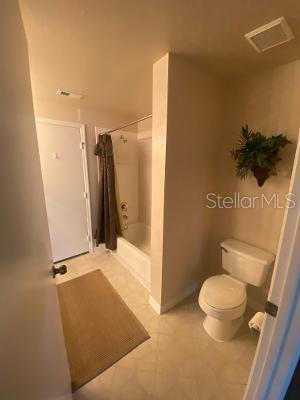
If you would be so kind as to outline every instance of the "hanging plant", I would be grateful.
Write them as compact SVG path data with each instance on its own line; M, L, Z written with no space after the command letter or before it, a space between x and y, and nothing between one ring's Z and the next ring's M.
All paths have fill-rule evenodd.
M247 124L241 128L240 138L235 149L234 147L231 152L232 158L237 162L236 169L237 176L241 179L246 179L252 172L257 180L259 186L261 187L268 178L273 175L277 175L277 162L281 160L278 155L280 149L285 147L288 144L293 143L284 135L280 134L275 136L267 137L261 133L250 131Z

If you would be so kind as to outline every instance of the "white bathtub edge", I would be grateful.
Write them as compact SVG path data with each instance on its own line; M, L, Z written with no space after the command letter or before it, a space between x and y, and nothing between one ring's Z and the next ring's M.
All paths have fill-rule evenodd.
M141 250L133 244L124 238L122 237L118 237L118 242L124 243L130 248L134 251L141 256L145 258L147 258L147 260L151 261L151 260L150 256Z
M135 279L137 279L150 293L150 282L147 282L141 275L137 273L129 263L121 256L119 255L117 251L111 251L111 254L128 270ZM133 246L135 251L138 250L132 245L130 246ZM142 254L144 257L144 253L139 250ZM149 258L149 264L150 262L150 256ZM148 257L146 254L145 257ZM127 242L126 245L128 244Z

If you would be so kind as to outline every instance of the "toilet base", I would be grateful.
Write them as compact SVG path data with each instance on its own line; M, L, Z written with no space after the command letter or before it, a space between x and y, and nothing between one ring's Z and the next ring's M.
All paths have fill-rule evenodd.
M233 338L233 337L241 326L244 320L243 316L237 319L231 320L225 321L227 320L221 320L207 315L203 323L203 326L208 335L218 342L228 341Z

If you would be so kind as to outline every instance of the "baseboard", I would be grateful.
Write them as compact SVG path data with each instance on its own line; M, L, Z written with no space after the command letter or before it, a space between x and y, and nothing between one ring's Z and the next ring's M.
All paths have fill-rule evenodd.
M161 306L150 294L149 297L149 303L150 305L154 310L157 314L162 314L161 307Z
M178 295L174 298L165 304L162 305L162 313L166 312L175 306L182 301L187 297L191 295L196 291L199 290L200 286L199 282L193 282L190 286L185 289L182 293Z
M174 298L168 302L164 304L159 304L150 294L149 299L149 303L152 307L158 314L162 314L168 311L182 301L187 297L191 295L195 292L200 289L200 283L198 282L193 282L192 284L181 293Z

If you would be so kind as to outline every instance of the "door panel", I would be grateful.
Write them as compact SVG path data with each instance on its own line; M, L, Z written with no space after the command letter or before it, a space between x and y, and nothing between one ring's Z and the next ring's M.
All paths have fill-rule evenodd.
M1 3L0 24L0 44L1 48L0 59L1 68L0 81L1 92L3 99L0 109L1 128L0 165L1 193L0 222L0 313L1 317L0 340L0 400L71 400L70 380L55 283L50 275L51 261L50 245L39 158L31 93L28 61L27 44L17 0L5 0Z
M274 399L279 400L283 399L292 374L299 357L299 278L299 268L300 250L299 245L300 233L300 133L299 135L289 190L293 195L291 200L295 201L294 207L288 208L285 211L274 269L268 300L278 306L278 312L275 318L266 314L262 332L260 336L258 346L252 367L245 395L245 400L270 400Z
M85 189L83 167L82 151L80 147L81 138L80 125L76 126L65 125L59 123L37 120L37 132L45 196L49 227L52 251L54 261L62 260L88 251L89 249L86 207L86 200L84 196Z

